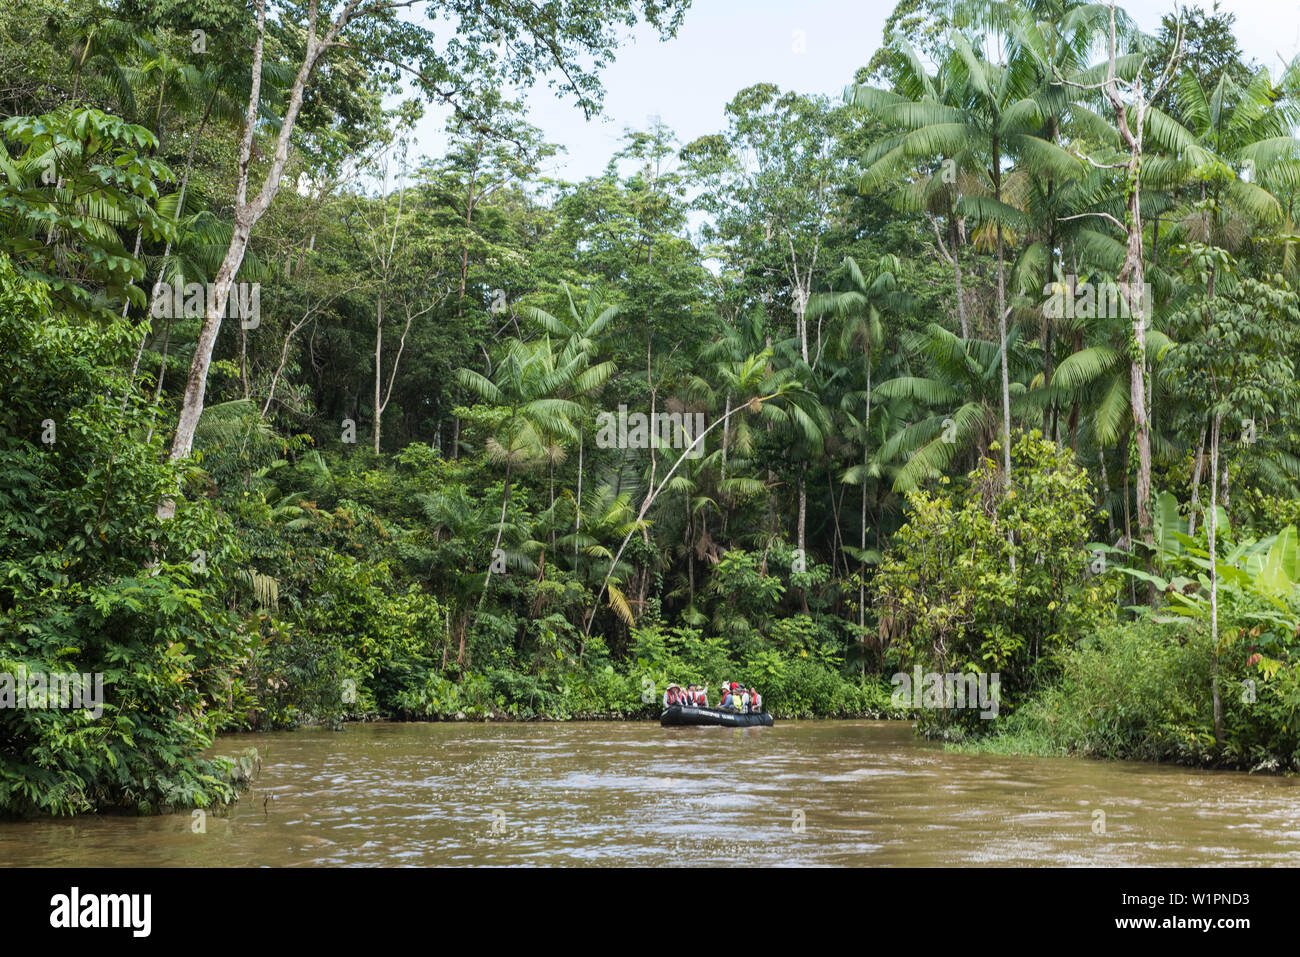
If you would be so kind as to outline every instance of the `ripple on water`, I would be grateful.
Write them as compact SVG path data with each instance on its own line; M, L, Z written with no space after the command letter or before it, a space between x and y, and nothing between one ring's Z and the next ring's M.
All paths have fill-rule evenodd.
M744 864L951 866L1300 864L1300 792L1294 779L1062 758L1038 759L951 753L918 738L904 722L782 722L772 729L661 728L653 722L501 725L460 723L350 725L341 733L311 730L224 738L218 753L258 746L265 758L254 792L226 815L210 814L206 834L192 834L188 814L154 818L106 817L62 821L0 822L0 863L76 865L371 866L590 864L675 864L695 859ZM1105 833L1093 832L1097 810L1105 811Z

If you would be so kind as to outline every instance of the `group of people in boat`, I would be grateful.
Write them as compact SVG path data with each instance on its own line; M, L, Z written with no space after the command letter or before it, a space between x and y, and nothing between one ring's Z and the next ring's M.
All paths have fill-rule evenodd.
M748 714L762 713L762 697L754 687L747 688L735 682L722 682L722 698L718 706L719 710L725 710ZM702 687L692 684L683 690L676 682L668 685L663 698L663 707L675 706L709 708L707 683Z

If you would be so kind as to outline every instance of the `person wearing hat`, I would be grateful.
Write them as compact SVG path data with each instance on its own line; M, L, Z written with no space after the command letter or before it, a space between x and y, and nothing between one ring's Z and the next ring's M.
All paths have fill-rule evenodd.
M723 696L718 708L722 709L731 709L735 708L734 699L732 689L735 683L723 682Z
M675 683L670 683L667 687L663 699L663 707L667 708L674 705L678 705L682 703L680 686Z

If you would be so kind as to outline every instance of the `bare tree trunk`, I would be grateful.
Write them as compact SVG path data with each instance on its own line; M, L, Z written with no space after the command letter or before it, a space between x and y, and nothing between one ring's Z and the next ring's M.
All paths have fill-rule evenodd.
M1204 453L1207 434L1207 427L1203 423L1200 432L1192 479L1191 488L1188 535L1194 537L1197 523L1197 512L1199 504L1199 490L1204 459Z
M1216 411L1213 422L1211 445L1211 501L1208 522L1208 547L1210 558L1211 635L1213 656L1212 669L1213 722L1216 747L1221 753L1224 744L1223 733L1221 690L1219 680L1218 605L1216 535L1217 531L1217 483L1213 478L1217 473L1219 454L1221 413Z
M872 356L870 346L871 340L870 333L867 340L869 345L865 352L866 374L865 405L863 424L863 471L861 487L860 553L864 556L866 551L867 511L867 468L870 460L868 441L870 434ZM859 590L859 640L863 646L861 667L865 677L865 646L866 642L865 621L865 557L861 557L859 564L860 585ZM964 309L961 317L964 325Z
M1153 517L1151 511L1151 441L1145 370L1147 359L1145 329L1145 287L1139 171L1142 157L1145 123L1151 104L1145 95L1140 74L1133 79L1134 124L1130 126L1127 106L1120 94L1116 76L1116 52L1117 40L1115 8L1113 2L1110 6L1109 55L1107 76L1102 86L1112 109L1121 141L1128 150L1125 229L1127 234L1125 261L1116 279L1127 286L1125 293L1132 319L1132 353L1130 367L1130 397L1139 461L1136 488L1136 499L1139 529L1147 547L1154 549ZM1157 84L1152 98L1157 98L1174 73L1182 52L1183 24L1179 20L1174 51Z
M382 353L382 338L384 315L384 297L381 291L378 297L377 304L375 350L374 407L373 447L375 456L380 455L380 442L382 422L381 391L382 365L381 359Z
M1045 327L1044 382L1044 388L1050 387L1053 368L1052 358L1053 336L1051 325L1047 323ZM1043 417L1043 435L1046 440L1052 438L1051 423L1053 419L1054 404L1049 402L1044 408Z
M1158 98L1175 74L1182 52L1184 24L1179 16L1173 52L1164 68L1149 100L1145 94L1140 73L1131 80L1133 123L1129 122L1129 106L1122 97L1116 71L1118 37L1115 4L1110 2L1109 7L1108 55L1106 76L1100 83L1088 86L1066 80L1057 73L1057 80L1077 88L1102 90L1111 108L1121 143L1127 151L1125 200L1126 216L1123 223L1106 213L1097 214L1109 219L1126 232L1127 239L1124 263L1117 276L1132 319L1130 370L1130 399L1139 461L1136 491L1139 530L1147 547L1154 550L1154 534L1151 510L1151 444L1146 375L1145 288L1139 173L1142 159L1145 124L1153 101Z
M1003 457L1006 487L1011 487L1011 430L1009 400L1009 373L1007 349L1007 318L1003 231L1000 220L997 225L997 300L1000 348L1001 352L1001 374L1003 425ZM1001 204L1000 142L995 135L993 143L993 170L996 202Z
M962 272L958 256L955 250L953 259L959 322L962 339L969 339L968 323L965 305Z
M575 506L575 536L574 551L575 571L578 563L579 553L579 535L581 528L582 491L584 463L583 459L585 434L580 427L579 432L579 449L577 487Z
M807 508L806 479L807 466L805 462L800 472L798 496L798 516L797 537L799 553L806 556L805 543L806 516Z
M861 673L865 677L865 645L866 641L865 622L865 560L860 557L859 568L860 583L859 588L859 612L858 616L859 636L859 642L862 646L861 651ZM864 474L861 486L860 556L866 552L867 511L867 497L866 478ZM864 465L867 456L864 449Z
M289 146L302 105L306 86L324 52L334 44L340 31L352 19L360 0L348 0L328 28L323 39L317 36L317 1L311 0L304 55L288 96L271 165L260 191L250 202L247 197L254 136L257 128L266 27L266 0L256 0L257 28L250 73L250 91L239 155L234 218L231 240L215 279L212 297L207 305L182 403L178 424L171 450L172 460L187 457L192 449L194 434L203 409L208 371L231 286L244 257L252 230L268 208L278 190L288 158ZM170 517L175 506L166 499L159 507L159 517Z

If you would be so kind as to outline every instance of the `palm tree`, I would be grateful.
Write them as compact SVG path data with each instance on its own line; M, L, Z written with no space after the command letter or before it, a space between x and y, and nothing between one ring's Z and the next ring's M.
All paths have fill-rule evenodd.
M940 68L945 76L933 92L915 99L901 93L857 86L850 92L851 99L900 133L878 145L868 157L867 176L876 180L914 174L912 164L944 158L972 166L965 170L983 184L982 194L964 194L955 209L976 221L977 229L972 238L976 247L990 249L996 254L997 302L1001 376L1004 470L1009 482L1011 413L1006 266L1006 245L1026 226L1026 217L1005 195L1008 173L1004 161L1018 158L1041 175L1049 174L1064 179L1075 175L1081 162L1060 146L1042 137L1043 106L1036 98L1038 74L1034 58L1013 44L1007 51L1006 62L996 64L980 55L967 37L954 32L948 54Z
M767 414L773 400L786 399L802 389L788 370L771 370L771 350L765 350L745 361L737 375L738 398L749 397L731 409L727 414L716 419L694 438L692 446L683 450L657 486L649 489L634 519L627 524L626 534L611 560L584 628L584 635L588 635L601 601L607 591L616 610L626 620L630 619L626 599L622 598L613 579L620 567L621 558L634 533L645 528L645 515L696 447L702 447L708 434L731 417L745 411Z
M578 429L577 487L574 512L575 536L581 531L585 440L585 427L591 399L606 383L616 370L612 361L593 361L606 347L605 338L620 310L617 305L606 304L603 286L597 285L590 290L586 305L580 313L574 301L571 289L566 283L564 287L568 308L567 318L561 319L537 307L528 307L523 310L526 316L561 343L556 362L560 367L573 364L575 374L571 382L563 384L564 396L579 401L583 408ZM552 467L549 479L551 504L554 508L554 473ZM577 555L577 542L575 537L575 562Z
M977 168L977 144L953 138L951 155L934 155L928 165L916 167L911 177L900 181L894 174L900 169L907 169L921 157L911 155L906 148L906 133L897 133L881 141L866 157L867 169L860 178L861 191L883 190L891 203L903 212L923 214L934 232L939 253L954 269L955 303L961 337L970 336L965 301L961 249L967 244L965 217L958 212L964 192L981 190L979 179L966 171ZM931 77L912 45L900 36L888 51L894 66L894 93L914 102L927 102L959 110L963 107L958 89L949 83L953 74L944 70ZM860 87L848 93L850 100L871 113L878 107L897 102L879 95L881 91Z
M1282 204L1270 189L1282 191L1300 174L1300 152L1291 131L1298 119L1296 100L1291 93L1297 82L1297 64L1290 65L1276 84L1265 69L1259 72L1242 88L1225 72L1208 93L1192 70L1179 74L1171 89L1173 118L1153 107L1148 126L1159 152L1143 157L1141 183L1146 195L1157 189L1162 200L1159 211L1168 213L1172 226L1164 239L1176 248L1178 243L1207 267L1200 277L1209 300L1214 301L1223 257L1239 248L1260 226L1276 224L1283 216ZM1212 424L1201 420L1192 477L1190 530L1195 531L1206 440ZM1173 290L1172 307L1196 290L1182 286ZM1160 239L1157 219L1152 246ZM1156 355L1168 342L1156 342Z
M878 451L880 464L901 462L892 487L900 493L917 487L924 479L943 474L961 454L973 453L982 459L1006 427L999 428L999 391L997 378L1005 355L1016 368L1017 378L1032 368L1030 359L1020 345L1016 329L1005 351L997 343L979 339L964 340L936 323L930 323L923 332L905 337L909 349L925 367L926 375L900 375L879 384L872 393L876 400L911 400L921 408L923 417L891 434ZM1025 388L1018 380L1011 391L1018 397L1024 395Z
M840 320L839 355L861 378L861 388L847 390L841 398L840 410L852 434L861 446L862 462L847 469L841 479L848 484L860 484L861 504L859 546L854 556L859 560L859 629L865 637L865 565L870 557L867 550L867 501L870 466L870 442L872 367L875 352L883 342L884 332L880 308L904 308L907 300L899 293L896 275L902 268L896 256L886 255L875 264L871 274L867 275L853 257L845 257L843 267L848 289L842 292L820 293L809 302L809 316L831 315ZM960 308L960 265L957 265L958 299ZM963 311L962 326L964 335L966 325Z
M762 304L755 308L740 312L735 321L721 323L722 329L720 337L700 350L700 360L712 364L714 374L719 381L718 391L725 395L722 413L723 429L721 442L719 488L727 500L753 492L752 480L728 477L729 456L733 445L730 416L735 398L743 388L742 380L750 358L762 352L768 344L768 315ZM735 422L736 446L746 454L752 449L747 421L743 418ZM697 377L690 386L696 394L712 398L716 395L713 386L704 377ZM727 516L724 512L724 529Z
M486 402L505 409L506 415L486 442L488 458L505 466L502 502L492 555L499 555L511 493L511 480L516 471L554 462L563 440L577 440L577 432L572 422L582 414L579 402L559 397L559 392L572 386L585 364L585 354L580 354L563 363L557 363L549 340L532 345L512 338L505 343L504 353L494 369L489 370L490 378L470 369L458 369L457 380ZM490 564L483 583L479 609L483 607L493 571Z

